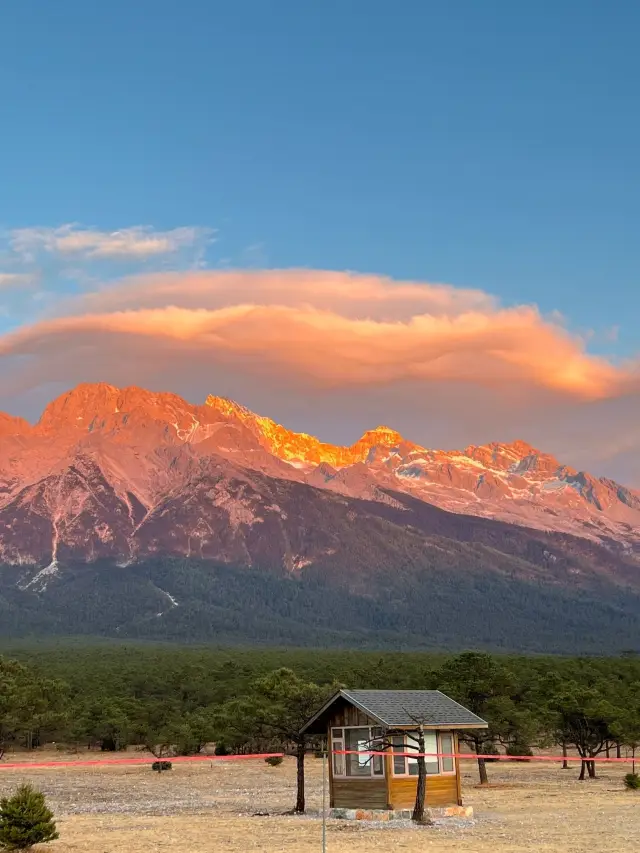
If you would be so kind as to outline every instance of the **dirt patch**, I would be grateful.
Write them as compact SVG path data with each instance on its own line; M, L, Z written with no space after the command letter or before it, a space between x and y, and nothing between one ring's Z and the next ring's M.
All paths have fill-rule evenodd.
M319 853L321 849L321 761L308 760L308 801L310 814L303 818L281 814L294 805L295 765L289 758L280 767L270 768L262 762L180 764L165 774L153 773L148 766L76 767L35 769L26 762L18 769L0 769L0 795L9 792L21 781L29 781L45 792L59 820L60 840L46 848L52 853L130 853L211 851L215 853ZM428 850L467 853L601 853L625 853L640 844L640 794L623 789L624 766L607 767L596 780L577 782L578 767L563 772L558 764L533 766L514 763L490 768L491 786L477 787L477 773L471 764L463 766L463 793L465 804L474 805L475 817L470 821L441 821L433 828L385 824L354 825L330 820L327 831L327 853L388 853L389 848L409 853ZM268 816L253 816L258 812L268 812Z

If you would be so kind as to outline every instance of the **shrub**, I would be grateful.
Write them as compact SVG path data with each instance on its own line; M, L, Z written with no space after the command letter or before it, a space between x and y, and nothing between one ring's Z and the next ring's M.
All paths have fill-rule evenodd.
M214 755L219 756L225 756L230 754L229 750L224 743L219 743L215 745L214 751Z
M265 759L265 763L266 763L270 766L274 767L279 765L283 763L283 756L272 756Z
M495 756L499 756L500 754L498 749L494 743L490 742L486 743L482 746L482 754L486 755ZM487 763L494 762L500 760L497 758L486 758L485 761Z
M19 786L14 796L0 800L0 847L10 851L28 849L34 845L53 841L59 837L52 812L46 805L44 795L28 784Z
M515 756L533 756L533 752L530 746L523 742L517 742L517 741L512 744L508 745L505 751L508 756L513 756L515 761L527 761L530 759L526 757L520 758L515 758Z
M624 778L624 783L627 788L633 790L640 790L640 776L636 773L627 773Z
M161 772L173 769L172 768L172 764L170 761L162 760L154 761L151 766L153 771Z

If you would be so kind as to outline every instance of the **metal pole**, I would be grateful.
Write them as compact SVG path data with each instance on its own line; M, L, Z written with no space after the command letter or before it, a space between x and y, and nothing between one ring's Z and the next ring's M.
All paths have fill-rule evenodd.
M326 781L327 769L326 770L327 755L326 746L323 750L323 762L322 785L322 853L326 853Z

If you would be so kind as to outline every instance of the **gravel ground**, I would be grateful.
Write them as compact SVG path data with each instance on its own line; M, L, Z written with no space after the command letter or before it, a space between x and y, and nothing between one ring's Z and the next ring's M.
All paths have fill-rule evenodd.
M132 766L29 769L28 764L18 770L7 769L0 777L0 796L10 791L18 779L31 782L46 795L55 813L60 816L111 814L150 816L168 816L183 813L202 813L216 807L243 817L258 811L268 811L274 801L282 798L282 778L274 768L264 768L253 761L249 776L254 777L257 764L262 776L259 785L249 786L242 785L243 775L239 764L203 762L196 765L178 764L171 770L160 774L152 771L149 765Z
M311 853L320 850L321 763L310 758L308 765L308 817L302 818L282 814L293 805L295 772L293 760L273 769L260 762L182 764L163 774L153 773L148 765L104 767L37 768L0 769L0 795L7 793L22 781L30 781L45 793L59 821L61 840L49 846L50 853L140 853L146 851L246 853L253 850L268 853ZM437 821L435 827L417 827L407 820L392 823L328 821L328 853L372 853L399 849L411 853L427 850L467 853L600 853L624 853L640 845L640 794L625 791L622 784L623 767L607 768L598 780L578 783L576 767L564 772L556 765L503 764L490 766L491 787L479 789L473 765L463 768L463 792L465 803L475 807L473 820L451 819Z

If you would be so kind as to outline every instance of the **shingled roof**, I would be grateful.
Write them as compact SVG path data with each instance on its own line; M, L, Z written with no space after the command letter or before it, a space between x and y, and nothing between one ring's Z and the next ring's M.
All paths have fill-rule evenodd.
M339 690L309 721L301 731L311 733L321 733L323 724L333 706L340 701L346 702L358 708L385 728L406 728L415 726L418 721L428 727L439 728L487 728L488 723L438 690Z

